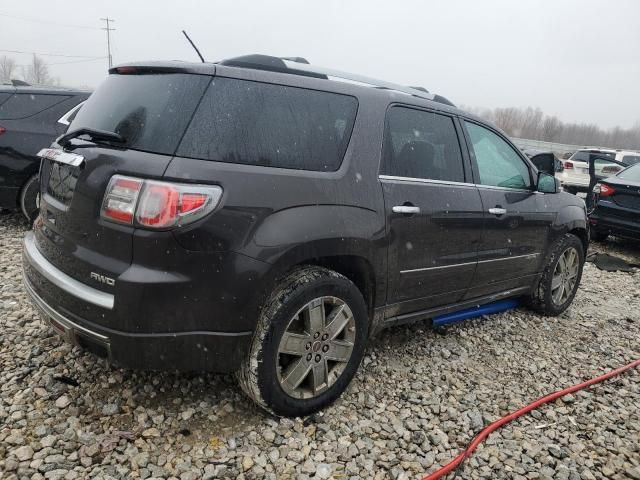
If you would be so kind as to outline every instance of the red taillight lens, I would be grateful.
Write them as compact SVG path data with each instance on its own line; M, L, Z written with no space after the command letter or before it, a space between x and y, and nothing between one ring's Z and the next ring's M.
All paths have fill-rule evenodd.
M615 189L609 185L602 183L603 184L599 184L599 190L597 190L594 186L594 191L599 194L600 197L606 197L611 196L615 194ZM598 186L597 184L596 187Z
M101 216L106 219L120 223L132 224L144 227L161 229L188 224L210 213L218 204L222 195L222 188L218 186L181 184L144 180L116 175L111 180L105 194Z
M102 205L101 216L106 219L120 223L129 224L133 223L136 205L139 194L143 184L142 180L116 175L110 181Z
M573 163L570 161L565 161L564 164L564 169L573 169L574 167Z
M619 172L622 168L618 166L606 166L602 168L602 173L615 173Z
M1 135L6 132L6 129L5 128L0 126L0 135Z

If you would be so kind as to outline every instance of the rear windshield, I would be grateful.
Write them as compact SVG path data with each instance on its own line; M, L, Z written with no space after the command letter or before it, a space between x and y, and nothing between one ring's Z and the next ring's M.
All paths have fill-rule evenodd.
M634 165L638 163L640 163L640 155L624 155L621 161L627 165Z
M77 114L69 127L69 132L83 127L115 132L123 136L128 148L163 154L173 154L206 87L212 81L210 76L171 73L167 74L128 75L111 74L89 98Z
M224 78L215 78L205 95L177 152L179 156L224 162L318 171L336 171L340 166L352 131L357 109L357 100L351 96L279 85Z
M37 114L71 97L65 95L45 94L37 94L17 93L3 103L0 98L0 119L6 120L27 118Z
M601 157L608 157L612 159L615 159L615 154L610 152L601 152L593 151L595 152L583 151L576 151L569 160L571 160L587 162L588 164L590 154L592 153Z
M617 177L625 180L632 181L640 182L640 165L635 165L628 168L618 174Z

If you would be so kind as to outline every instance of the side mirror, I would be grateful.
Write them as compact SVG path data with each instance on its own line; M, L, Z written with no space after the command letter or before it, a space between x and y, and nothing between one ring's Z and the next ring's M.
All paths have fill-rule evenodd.
M538 172L537 185L537 191L543 193L557 193L561 191L561 185L559 180L552 175L544 172Z

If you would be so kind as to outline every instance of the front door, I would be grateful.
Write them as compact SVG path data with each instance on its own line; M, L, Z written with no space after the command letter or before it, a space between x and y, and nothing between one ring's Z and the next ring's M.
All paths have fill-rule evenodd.
M382 169L380 178L384 194L389 244L389 281L387 318L453 303L461 299L470 285L477 263L477 252L481 236L483 218L482 205L478 189L468 181L471 177L470 167L464 168L468 158L463 155L454 119L447 115L400 106L389 108L387 117Z
M532 169L520 154L499 134L478 124L465 121L475 179L481 196L484 210L484 225L481 245L478 254L478 265L472 287L468 293L467 299L530 285L541 267L550 227L556 214L545 208L544 195L535 191Z

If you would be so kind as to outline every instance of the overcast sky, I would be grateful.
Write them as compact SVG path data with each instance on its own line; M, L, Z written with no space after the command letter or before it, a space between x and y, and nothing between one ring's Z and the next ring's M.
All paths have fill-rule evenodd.
M99 18L107 16L115 19L112 41L114 63L151 59L198 60L180 32L186 29L209 62L249 53L307 57L311 63L405 84L420 85L451 99L455 103L478 107L535 106L566 121L595 123L606 128L618 125L627 128L640 121L640 0L480 0L406 1L402 0L246 1L242 0L188 1L134 1L25 0L0 3L0 49L95 57L106 55L106 38ZM46 56L52 75L60 77L63 84L97 86L106 74L106 59L87 61L81 58ZM29 62L29 56L0 51L15 58L21 65ZM39 23L27 19L58 23Z

